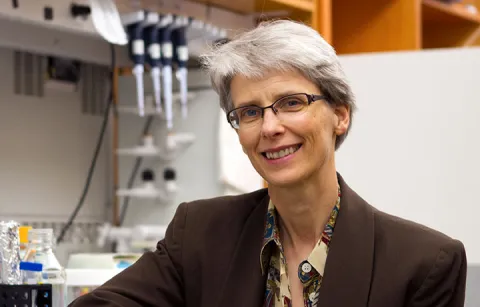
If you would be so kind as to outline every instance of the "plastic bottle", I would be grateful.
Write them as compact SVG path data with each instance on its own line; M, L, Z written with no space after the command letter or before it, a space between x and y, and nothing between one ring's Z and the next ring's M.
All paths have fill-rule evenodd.
M24 261L39 263L43 265L42 276L42 283L48 284L52 284L52 307L65 307L66 299L66 276L64 268L61 266L54 253L54 242L53 229L30 229L28 235L29 243L27 252Z
M20 262L20 268L21 274L22 284L38 284L42 283L42 275L43 265L39 263L29 262L22 262L24 261Z

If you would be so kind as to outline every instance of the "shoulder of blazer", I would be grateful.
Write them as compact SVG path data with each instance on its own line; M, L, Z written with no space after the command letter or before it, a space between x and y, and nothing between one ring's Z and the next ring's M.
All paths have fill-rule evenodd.
M247 215L267 198L268 198L268 189L261 189L256 191L239 195L215 197L213 198L196 200L185 204L188 208L188 214L192 215L196 218L211 219L223 218L227 215L233 215L239 217Z
M435 265L438 258L441 253L460 253L464 252L463 244L459 241L450 237L443 233L421 224L405 219L374 209L375 223L375 249L388 246L390 250L389 253L403 257L402 264L404 270L414 272L416 276L412 276L412 281L414 288L419 287Z
M200 242L203 240L209 240L215 238L222 239L227 238L234 238L239 235L242 230L254 211L256 212L255 219L261 218L263 224L263 216L258 215L258 210L264 210L259 207L265 207L265 213L267 208L269 198L267 189L262 189L253 192L234 196L226 196L197 200L181 204L182 209L184 216L185 239L191 239Z
M412 246L410 247L421 245L427 248L436 248L451 243L454 239L439 231L413 221L389 214L374 208L375 224L375 230L376 240L380 240L384 238L398 240L398 243L405 244L405 247Z

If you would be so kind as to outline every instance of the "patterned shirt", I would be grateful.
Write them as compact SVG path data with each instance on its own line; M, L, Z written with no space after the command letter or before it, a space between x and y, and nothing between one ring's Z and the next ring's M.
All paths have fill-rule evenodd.
M274 205L270 201L266 217L266 224L262 249L260 257L262 269L262 272L268 274L265 296L264 307L291 307L291 295L287 270L287 265L282 245L280 239L277 218L277 214ZM332 237L336 220L340 207L340 199L341 195L339 187L337 200L322 234L322 236L310 254L308 258L300 263L298 270L298 276L303 285L303 290L304 306L309 307L317 307L319 289L321 284L328 252L328 248ZM275 243L271 249L266 248L271 242Z

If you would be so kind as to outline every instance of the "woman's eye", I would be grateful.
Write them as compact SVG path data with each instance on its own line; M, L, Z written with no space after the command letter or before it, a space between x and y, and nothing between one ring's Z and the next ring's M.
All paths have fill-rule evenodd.
M258 110L254 109L248 109L244 110L244 111L242 115L245 116L250 117L254 117L258 115Z
M297 99L288 99L290 100L286 100L280 103L278 107L280 108L291 109L295 109L302 106L303 104L303 102Z

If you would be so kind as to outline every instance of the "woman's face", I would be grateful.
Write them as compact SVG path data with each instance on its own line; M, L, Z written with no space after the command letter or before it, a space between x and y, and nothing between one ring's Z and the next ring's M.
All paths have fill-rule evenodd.
M288 186L300 184L313 176L318 175L325 166L334 167L335 140L337 135L344 134L348 128L349 120L348 108L344 106L332 107L322 100L312 102L304 111L279 117L270 109L265 110L263 119L259 124L240 128L237 132L244 151L259 174L272 186ZM264 107L270 105L279 98L291 93L322 94L317 86L297 72L272 72L259 79L248 79L239 75L235 76L231 83L231 94L234 107L247 104L260 106Z

